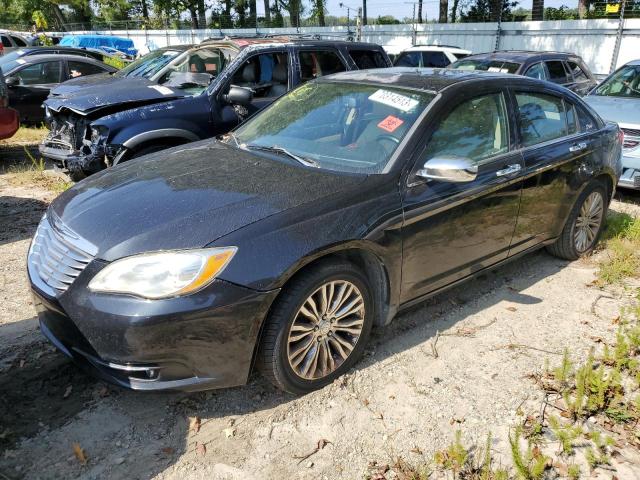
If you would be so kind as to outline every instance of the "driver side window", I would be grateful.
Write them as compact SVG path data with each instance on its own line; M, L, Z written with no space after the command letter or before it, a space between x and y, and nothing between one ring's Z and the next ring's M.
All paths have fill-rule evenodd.
M461 157L469 159L473 164L480 164L489 158L507 152L509 147L508 125L505 101L502 93L479 96L463 102L453 109L439 125L433 134L429 142L425 159Z
M230 83L233 85L250 88L254 91L253 98L275 98L287 92L288 88L288 54L284 52L278 53L267 53L252 56L235 72Z

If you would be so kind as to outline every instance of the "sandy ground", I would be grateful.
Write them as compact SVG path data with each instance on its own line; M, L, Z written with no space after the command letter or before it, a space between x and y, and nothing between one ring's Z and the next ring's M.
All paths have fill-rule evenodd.
M596 270L593 259L568 263L540 251L467 283L399 316L390 327L376 331L364 359L346 377L320 391L298 398L279 392L255 374L246 387L195 394L142 394L111 387L83 374L50 346L39 333L25 273L25 260L30 238L43 211L54 195L45 191L12 187L4 174L0 178L0 478L229 479L358 479L366 475L370 462L389 463L398 455L418 464L451 441L456 430L461 429L466 443L483 442L488 432L493 432L495 454L507 458L507 430L521 419L517 410L538 409L543 394L527 375L541 371L546 359L552 365L558 363L565 347L584 357L596 338L613 339L616 327L612 321L633 292L617 289L604 292L591 285ZM640 462L632 451L613 462L617 472L600 472L597 478L640 478ZM74 456L72 444L77 442L87 455L86 466ZM614 202L613 210L639 212L633 203ZM190 416L201 418L200 429L190 428Z

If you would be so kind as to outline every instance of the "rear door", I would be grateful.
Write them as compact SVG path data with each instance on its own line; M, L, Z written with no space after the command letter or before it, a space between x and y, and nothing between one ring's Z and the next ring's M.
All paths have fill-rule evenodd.
M525 172L519 217L510 254L514 254L535 246L546 240L559 235L580 187L583 183L581 169L587 171L596 165L599 152L596 122L580 124L577 107L552 90L535 91L522 87L512 91L519 124L518 143L523 153Z
M434 123L426 128L433 133L425 141L424 149L419 153L403 197L405 223L403 227L403 249L402 302L410 301L507 258L518 213L520 198L522 163L521 153L513 148L515 138L509 120L510 105L505 91L498 87L477 88L450 92L450 98L441 100L441 110L433 113ZM435 158L463 157L470 160L478 169L477 177L469 183L455 183L417 177L414 173L428 161Z
M35 123L44 121L44 111L42 104L49 94L50 90L62 81L63 77L63 65L61 61L57 60L51 60L28 64L11 74L11 77L17 77L20 84L10 87L10 102L14 108L18 109L22 122Z
M567 69L570 73L570 84L566 86L576 93L582 96L589 92L594 85L594 83L583 69L578 62L569 59L566 63Z

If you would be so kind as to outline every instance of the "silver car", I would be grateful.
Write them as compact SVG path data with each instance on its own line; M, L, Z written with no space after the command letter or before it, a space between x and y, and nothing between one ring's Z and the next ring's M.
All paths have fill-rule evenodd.
M628 63L620 68L608 77L597 87L583 98L603 119L617 122L624 134L623 151L623 172L618 184L621 187L640 189L640 59Z

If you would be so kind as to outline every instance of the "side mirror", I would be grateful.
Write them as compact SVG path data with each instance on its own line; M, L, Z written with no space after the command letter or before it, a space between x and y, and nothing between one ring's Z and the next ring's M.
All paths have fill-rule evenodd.
M14 76L10 76L5 79L5 82L8 87L12 87L20 85L20 80L18 77Z
M253 97L253 92L251 89L232 85L229 90L230 91L223 96L224 101L231 104L246 106L250 104Z
M476 179L478 171L477 165L474 165L470 159L459 157L437 157L429 160L424 164L423 168L416 172L416 176L422 178L446 182L459 183L470 182Z

